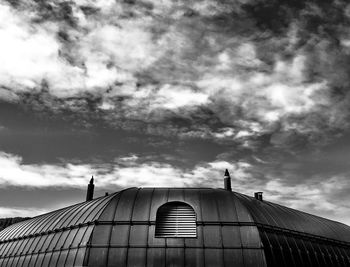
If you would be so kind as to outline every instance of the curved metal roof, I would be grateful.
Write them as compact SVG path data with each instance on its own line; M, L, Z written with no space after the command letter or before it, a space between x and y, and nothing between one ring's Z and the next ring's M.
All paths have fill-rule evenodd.
M325 266L341 266L345 267L350 266L350 227L344 224L299 211L266 201L260 201L242 194L234 193L237 197L249 211L253 219L259 230L261 239L265 249L265 256L268 266Z
M344 224L292 209L273 203L266 201L260 201L242 194L234 193L249 211L253 219L259 230L261 239L265 249L265 256L268 266L325 266L341 266L345 267L350 266L350 227Z
M205 188L134 188L123 191L112 200L101 215L92 236L90 249L84 263L88 266L136 266L137 263L144 266L172 266L248 266L261 267L266 266L258 230L253 224L252 218L246 208L237 200L232 193L224 190ZM155 238L156 212L164 204L173 201L185 202L195 210L197 221L197 238Z
M93 229L93 222L98 218L105 207L115 195L113 195L78 204L62 209L38 216L32 219L9 226L0 232L0 266L52 266L54 262L59 262L58 266L64 266L65 263L69 266L78 265L83 261L86 249L86 245Z
M344 224L300 211L266 201L260 201L252 197L237 193L234 193L249 211L253 218L254 222L261 224L308 234L331 239L339 241L350 242L350 227Z
M0 266L144 266L236 266L240 267L291 266L299 267L306 266L341 266L350 267L350 227L345 225L265 201L260 201L244 195L220 189L200 188L130 188L108 196L82 203L43 215L11 226L0 232ZM186 203L192 207L196 215L197 238L155 238L156 213L159 207L166 203L174 201Z

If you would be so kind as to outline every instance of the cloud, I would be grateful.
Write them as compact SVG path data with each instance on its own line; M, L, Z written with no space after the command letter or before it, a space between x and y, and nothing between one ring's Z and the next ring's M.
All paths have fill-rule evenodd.
M75 164L69 163L57 165L55 164L24 164L21 157L3 152L0 152L0 163L3 169L0 179L1 186L47 187L72 187L85 188L87 180L94 174L97 178L97 183L102 187L107 187L113 185L117 187L142 186L175 186L179 187L195 183L199 184L208 179L210 172L222 172L222 166L232 167L233 165L227 162L216 162L208 164L201 164L197 166L192 170L185 171L181 168L175 167L169 164L150 160L144 162L135 155L128 156L115 159L114 165L104 164ZM213 185L218 181L214 178L209 184Z
M40 90L44 80L52 88L54 93L56 88L63 90L67 90L71 87L76 87L84 73L83 69L71 65L59 56L61 45L57 40L56 35L59 26L49 21L42 23L39 28L30 22L32 13L19 12L14 10L1 2L1 8L0 17L3 22L0 32L1 39L6 40L0 44L0 58L3 63L0 68L0 77L1 85L9 90L13 93L18 95L24 92L34 93ZM15 97L5 93L4 98L10 100Z
M162 162L154 161L134 155L116 158L114 164L74 164L68 163L60 165L48 164L24 164L20 157L2 152L0 156L0 163L2 167L2 172L0 176L0 187L17 186L29 188L48 188L53 187L76 188L85 188L90 176L94 175L97 188L125 188L134 186L139 187L204 187L223 188L223 173L226 168L231 172L233 190L252 196L254 191L264 191L266 200L336 220L342 221L349 224L348 218L350 213L348 190L350 190L347 180L347 174L326 176L321 179L315 176L305 180L288 181L288 177L278 178L275 174L246 161L232 162L221 159L205 163L199 163L190 169L185 169ZM9 208L8 213L18 214ZM17 210L19 215L21 210Z
M292 208L301 210L324 217L331 218L334 220L343 222L350 225L349 214L350 216L350 207L347 203L350 201L346 195L350 188L348 181L348 174L344 174L331 177L328 177L324 180L320 182L318 177L308 180L301 184L289 185L277 178L269 181L265 186L265 193L269 201L276 202Z
M115 67L106 67L113 56L122 65L127 63L140 65L140 61L145 64L142 54L143 47L140 42L144 33L140 28L136 33L129 29L120 30L116 27L106 25L95 29L83 36L76 30L71 29L67 32L61 31L66 25L48 20L38 24L32 22L35 11L30 9L27 13L22 10L15 10L8 5L1 3L1 10L0 17L4 22L0 30L0 38L7 41L0 43L0 58L3 63L0 69L0 82L10 93L19 95L24 92L34 93L40 91L44 82L52 95L61 98L75 96L82 92L89 92L95 89L106 87L116 81L126 81L132 79L132 75L122 69L118 70ZM1 96L6 100L11 100L15 97L5 91ZM74 39L71 44L66 40L62 41L58 36ZM137 40L140 47L130 47ZM130 49L129 53L124 49ZM138 51L138 56L134 54ZM132 28L136 30L137 26Z
M44 164L40 165L35 164L31 165L22 164L22 158L8 153L0 152L0 163L3 167L3 171L0 177L0 181L3 186L9 185L33 187L64 186L74 185L75 186L82 186L86 184L82 177L89 177L91 173L91 169L89 169L87 165L80 165L66 164L65 166L47 165Z
M9 206L11 207L0 207L0 213L2 218L22 217L31 217L39 215L50 211L51 210L41 209L29 208L13 207Z
M349 19L343 1L322 6L308 1L301 3L253 1L239 1L232 3L213 1L140 1L133 3L109 1L81 1L73 2L52 2L18 1L16 5L1 3L1 17L4 22L0 30L1 43L0 58L5 63L0 68L0 99L11 102L20 102L30 94L40 98L39 102L25 102L30 106L42 105L55 113L65 108L87 118L97 116L112 126L167 135L169 130L182 138L207 138L249 145L253 139L264 135L293 131L312 144L322 128L323 141L331 137L332 129L348 129L349 80L347 74L349 53L346 23ZM191 128L173 122L174 118L186 119ZM96 105L81 104L85 98Z

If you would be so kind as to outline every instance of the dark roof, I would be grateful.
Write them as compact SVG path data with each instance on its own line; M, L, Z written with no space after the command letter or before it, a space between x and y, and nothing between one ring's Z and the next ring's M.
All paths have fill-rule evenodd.
M205 266L263 266L345 266L350 266L350 227L345 225L265 201L260 201L241 194L220 189L200 188L130 188L108 196L89 201L36 217L30 220L13 225L0 232L0 266L80 266L133 266L137 265L158 266ZM158 208L169 201L175 201L187 203L195 210L197 222L197 238L155 238L155 221ZM322 259L314 263L322 254Z
M60 229L74 225L84 224L98 219L101 213L109 202L115 195L115 194L109 196L96 199L92 201L86 202L81 203L51 212L32 218L32 219L15 224L7 228L0 232L0 240L6 240L15 238L19 238L24 236L33 235L38 233L47 232L51 231L55 229Z
M76 265L82 264L86 249L86 246L94 227L93 222L98 219L104 209L109 202L116 194L107 197L99 198L92 201L80 203L69 207L38 216L26 221L11 225L0 232L0 266L47 266L51 263L58 261L61 263L57 266L64 266L65 260L68 266L73 266L72 262L76 262ZM64 253L57 253L57 248Z
M255 223L256 223L293 231L317 236L345 242L350 242L350 227L344 224L317 216L266 201L259 201L252 197L237 193L234 193L244 205L252 216Z

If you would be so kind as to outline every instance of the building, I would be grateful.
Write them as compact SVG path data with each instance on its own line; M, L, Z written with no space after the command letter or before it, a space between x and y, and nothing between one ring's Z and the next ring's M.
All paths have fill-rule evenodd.
M91 192L87 194L88 201L58 210L12 225L0 232L0 266L115 266L126 267L147 266L166 267L170 266L209 267L268 267L272 266L319 267L350 267L350 227L346 225L262 200L260 192L251 197L231 191L228 176L225 180L225 189L199 188L131 188L91 200L92 196Z

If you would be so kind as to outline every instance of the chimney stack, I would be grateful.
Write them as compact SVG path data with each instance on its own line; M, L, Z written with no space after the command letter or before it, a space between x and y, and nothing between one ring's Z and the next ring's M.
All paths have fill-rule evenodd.
M89 201L93 199L94 189L94 180L93 175L92 177L89 184L88 185L86 197L86 201Z
M255 192L254 195L255 198L260 201L263 201L263 192Z
M224 179L224 186L225 190L230 191L232 191L231 184L231 178L229 173L227 169L225 170Z

